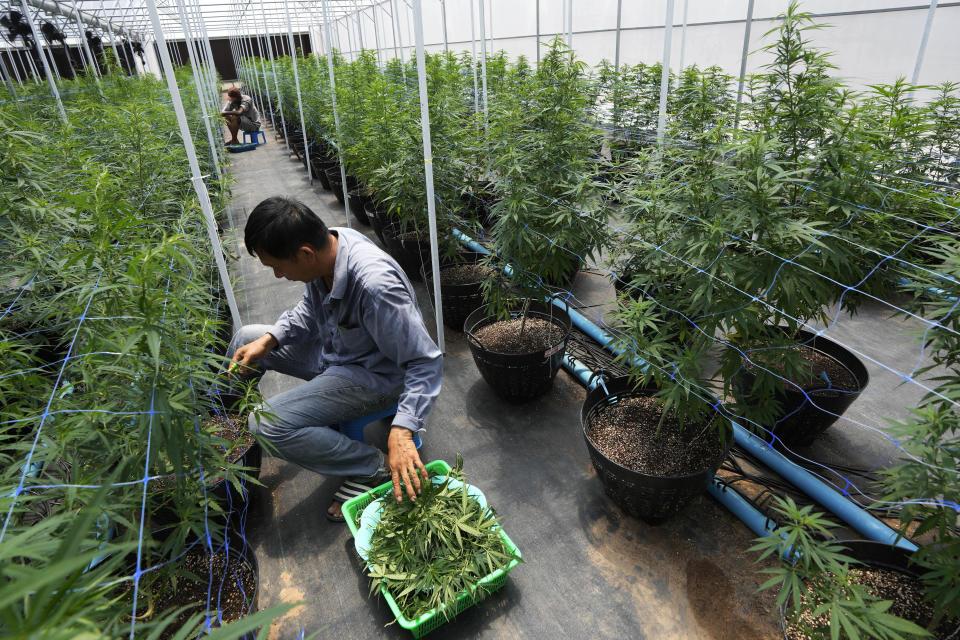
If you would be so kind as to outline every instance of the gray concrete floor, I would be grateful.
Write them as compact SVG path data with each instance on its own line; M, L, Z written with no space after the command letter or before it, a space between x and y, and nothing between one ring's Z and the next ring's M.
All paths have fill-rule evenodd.
M443 390L429 418L422 458L452 460L462 452L468 477L484 491L526 559L512 573L504 589L432 634L430 638L632 638L709 640L779 638L773 592L757 594L760 567L746 551L754 535L719 504L704 494L676 519L655 528L625 515L605 497L591 465L578 419L585 390L562 371L549 395L519 407L500 402L480 377L461 334L447 330ZM405 638L409 635L395 624L382 598L368 596L368 583L357 561L347 526L329 523L323 516L340 479L318 475L274 458L265 458L247 530L260 562L260 607L299 600L306 603L274 622L270 638L290 639L320 631L319 638ZM272 323L282 311L297 304L303 285L276 279L242 248L242 229L248 212L262 199L277 194L299 197L332 226L345 225L345 213L331 193L309 184L304 169L267 128L268 143L251 152L231 156L233 249L240 257L234 266L243 319L245 323ZM802 452L819 460L871 467L889 460L897 450L875 428L904 415L923 393L877 364L867 361L872 381L867 391L815 447ZM873 306L854 319L842 318L828 334L889 367L912 370L920 349L905 335L917 323L887 320L884 309ZM592 305L609 298L608 285L600 276L581 274L574 285L578 297ZM268 397L299 382L270 372L260 386ZM418 295L427 326L434 332L432 308L423 286L418 284ZM367 428L367 441L385 446L384 423Z

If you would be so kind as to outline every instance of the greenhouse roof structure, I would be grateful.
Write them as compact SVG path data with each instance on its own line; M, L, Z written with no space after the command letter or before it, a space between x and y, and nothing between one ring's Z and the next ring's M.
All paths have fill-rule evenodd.
M960 0L151 0L10 0L0 7L0 517L0 636L19 638L524 638L782 639L960 637L960 46Z

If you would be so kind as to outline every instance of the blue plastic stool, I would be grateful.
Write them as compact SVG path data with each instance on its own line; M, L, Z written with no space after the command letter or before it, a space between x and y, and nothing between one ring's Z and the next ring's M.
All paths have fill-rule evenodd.
M374 421L390 417L396 414L397 410L397 404L378 412L369 414L362 417L340 423L337 425L340 432L351 439L362 442L364 441L364 430L367 425ZM413 440L416 447L419 451L422 445L422 440L419 433L413 433Z
M248 132L246 131L242 132L243 136L243 141L246 143L252 143L257 145L266 143L266 138L265 133L262 129L254 132Z

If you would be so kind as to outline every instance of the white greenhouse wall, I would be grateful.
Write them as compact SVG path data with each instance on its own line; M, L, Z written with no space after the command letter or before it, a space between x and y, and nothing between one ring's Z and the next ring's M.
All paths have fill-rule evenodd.
M855 88L912 76L929 5L920 0L909 3L902 0L846 0L841 3L825 0L804 0L800 8L818 15L817 21L831 26L809 33L813 42L831 52L837 75ZM719 65L732 75L738 74L748 0L689 0L684 64ZM493 36L493 50L504 49L512 58L523 54L533 62L536 58L537 8L539 4L541 42L546 42L562 30L564 0L484 0L488 39ZM666 0L622 1L620 62L624 63L655 63L662 58ZM603 59L614 60L617 0L573 0L573 44L579 58L593 66ZM960 80L960 46L953 40L960 31L960 1L938 3L919 79L921 85ZM447 37L451 50L470 51L471 33L470 10L473 6L476 39L480 39L479 0L446 0ZM765 45L763 34L777 25L776 16L784 11L789 0L756 0L747 70L756 73L769 58L760 49ZM365 48L373 48L376 41L373 17L376 13L383 56L393 57L394 37L390 23L394 0L387 0L361 11L360 30ZM424 37L429 51L443 50L443 27L440 0L423 0ZM356 15L341 18L334 24L334 43L352 57L358 40ZM405 60L413 54L412 9L402 0L396 0L400 44L404 46ZM680 56L684 0L675 0L671 61L675 70Z

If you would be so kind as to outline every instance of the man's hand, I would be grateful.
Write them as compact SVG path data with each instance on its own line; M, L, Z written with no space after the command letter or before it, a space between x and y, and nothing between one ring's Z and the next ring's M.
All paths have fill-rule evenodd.
M424 482L429 482L428 474L420 458L413 440L413 432L406 428L399 426L392 426L388 439L388 461L392 474L394 496L398 502L402 501L401 481L405 486L408 495L413 502L421 492L421 474Z
M228 370L228 374L233 375L246 376L251 375L256 372L256 363L267 356L279 344L272 334L267 333L260 338L237 349Z

